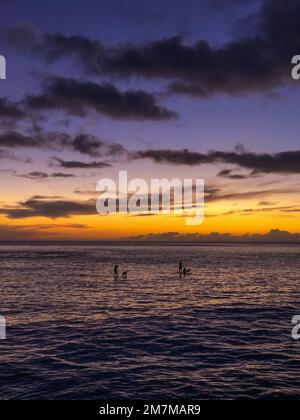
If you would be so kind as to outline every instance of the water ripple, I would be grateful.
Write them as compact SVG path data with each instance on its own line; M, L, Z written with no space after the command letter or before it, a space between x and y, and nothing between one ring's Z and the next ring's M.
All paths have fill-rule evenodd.
M94 244L70 245L49 244L41 247L33 245L0 245L2 299L1 314L7 318L7 341L0 341L0 390L2 399L36 399L163 398L297 398L300 390L300 359L299 344L291 339L291 318L299 312L300 247L284 245L200 246L130 246ZM116 262L129 271L129 279L114 281L111 269ZM177 265L181 258L192 270L192 275L181 280L177 273Z

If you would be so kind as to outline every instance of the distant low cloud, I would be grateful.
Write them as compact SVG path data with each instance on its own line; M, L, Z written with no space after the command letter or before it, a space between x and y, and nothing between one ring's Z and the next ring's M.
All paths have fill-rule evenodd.
M111 84L99 84L72 79L62 78L53 78L45 87L44 91L38 95L29 95L24 102L25 106L32 111L53 110L61 110L73 115L84 117L91 111L116 119L133 120L141 120L139 121L152 120L156 121L176 119L179 115L157 104L153 95L140 90L133 90L121 91Z
M187 234L183 234L176 232L172 232L157 234L151 234L132 237L130 239L135 241L172 242L177 242L182 243L186 242L201 243L230 243L234 242L257 243L300 243L300 233L290 233L286 231L282 231L278 229L275 229L265 234L258 234L234 235L227 233L223 234L216 232L206 235L197 233Z

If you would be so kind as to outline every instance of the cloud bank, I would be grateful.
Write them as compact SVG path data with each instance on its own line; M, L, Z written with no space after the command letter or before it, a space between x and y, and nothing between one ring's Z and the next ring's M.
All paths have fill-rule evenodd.
M278 229L275 229L265 234L259 234L233 235L229 233L223 234L216 232L206 235L197 233L191 234L183 234L176 232L170 232L158 234L151 234L132 237L129 239L136 241L170 242L189 243L226 243L230 242L259 243L300 243L300 233L290 233L286 231L282 231Z
M287 151L274 154L263 153L265 154L252 153L245 151L241 152L235 151L231 152L221 151L211 151L205 154L191 151L187 149L179 150L172 150L164 149L160 150L154 149L150 149L135 152L129 155L131 159L150 159L155 162L176 165L185 165L194 166L208 164L224 163L238 166L252 171L252 175L261 173L296 174L300 174L300 151ZM226 172L222 172L218 175L231 177L231 173Z
M183 37L177 35L141 44L128 43L111 48L106 47L101 41L91 39L82 35L68 36L61 34L43 34L30 24L20 25L4 31L6 40L13 47L33 54L52 62L65 57L75 57L87 72L96 75L114 75L120 78L125 78L138 76L148 79L166 80L168 87L168 92L172 94L182 94L202 98L208 98L219 94L238 95L253 92L268 92L291 83L290 70L290 58L299 50L300 36L299 22L300 18L300 4L298 0L264 0L259 11L240 22L240 29L230 42L216 47L205 40L200 39L193 43L187 43ZM153 118L170 117L169 112L164 110L150 112ZM212 5L220 7L228 7L224 2L212 1ZM143 98L142 103L150 99ZM115 92L116 97L121 95Z

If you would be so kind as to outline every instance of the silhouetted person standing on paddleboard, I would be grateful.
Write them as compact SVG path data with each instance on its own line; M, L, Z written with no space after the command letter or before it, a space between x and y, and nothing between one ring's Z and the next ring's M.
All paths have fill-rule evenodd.
M117 279L118 277L118 265L115 265L114 268L114 278Z
M181 260L179 263L179 273L181 277L183 273L183 264Z

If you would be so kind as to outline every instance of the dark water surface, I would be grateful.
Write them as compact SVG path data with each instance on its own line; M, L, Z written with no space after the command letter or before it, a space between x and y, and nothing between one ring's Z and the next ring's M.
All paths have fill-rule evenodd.
M257 245L157 246L86 244L49 244L41 245L0 244L1 315L7 319L7 340L0 342L0 398L37 399L166 398L298 398L300 393L300 343L291 339L292 317L300 312L300 245ZM112 275L114 263L129 271L129 279L115 281ZM183 279L178 278L177 268L180 258L192 269L192 275Z

